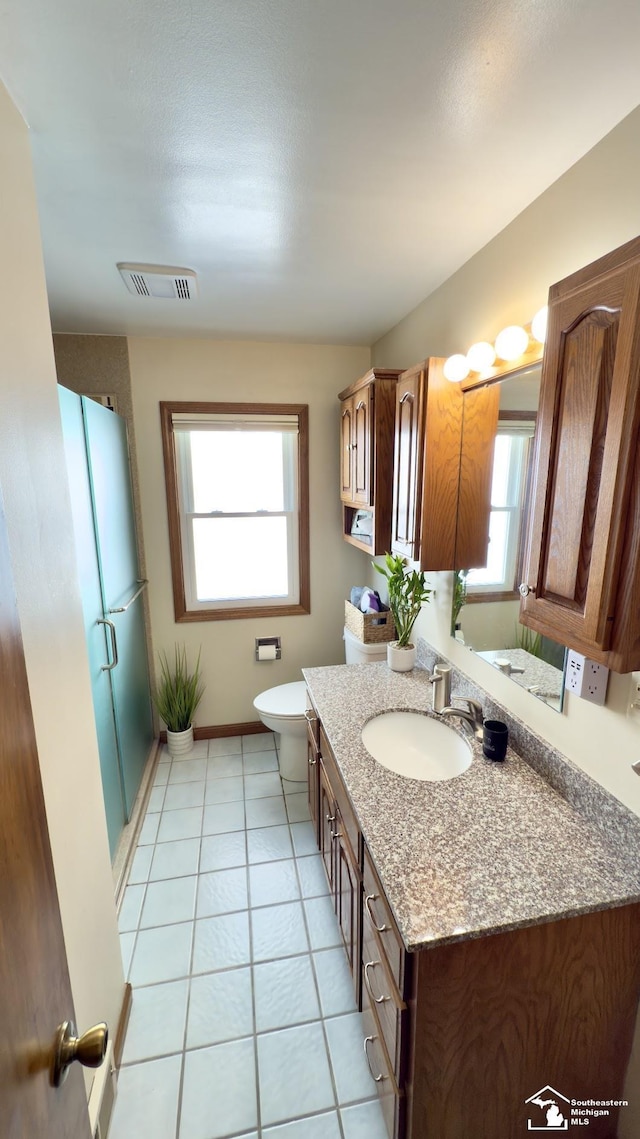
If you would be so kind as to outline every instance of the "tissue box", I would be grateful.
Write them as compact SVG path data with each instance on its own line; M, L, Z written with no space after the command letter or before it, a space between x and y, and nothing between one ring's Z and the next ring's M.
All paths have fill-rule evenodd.
M396 640L396 632L391 611L369 614L365 614L355 607L349 601L345 599L345 625L354 636L364 644L380 644Z

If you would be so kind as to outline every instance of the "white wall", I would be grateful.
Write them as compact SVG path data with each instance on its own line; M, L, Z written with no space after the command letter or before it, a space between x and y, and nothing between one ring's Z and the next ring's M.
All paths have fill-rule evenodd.
M153 642L156 650L172 650L174 642L183 642L193 660L201 645L206 691L196 719L200 726L242 723L258 720L251 702L261 690L300 678L300 667L343 661L344 600L353 584L365 582L368 569L366 558L342 540L339 495L339 391L366 372L371 357L368 348L132 337L128 341L139 468L144 541L146 552ZM311 615L175 624L173 605L165 488L158 401L185 400L306 403L309 408ZM282 661L264 664L254 662L254 637L275 635L282 637Z
M2 487L57 888L77 1022L81 1031L104 1018L116 1029L124 987L115 914L114 897L74 548L74 541L57 398L56 379L27 128L4 89L0 85L0 163L2 170L2 210L0 214L0 246L7 271L0 276L0 412L0 483ZM87 1087L95 1076L87 1071Z
M467 349L476 339L494 340L498 330L510 322L526 323L545 301L549 285L640 233L640 209L637 189L640 182L640 108L633 113L440 288L374 346L373 361L376 366L405 367L431 354L444 356ZM607 707L600 708L568 695L565 715L556 713L457 644L449 637L450 575L431 575L438 595L434 603L422 611L416 630L497 698L640 815L640 781L630 764L640 758L640 720L625 716L630 686L629 676L611 675ZM496 169L496 193L499 189L500 170Z

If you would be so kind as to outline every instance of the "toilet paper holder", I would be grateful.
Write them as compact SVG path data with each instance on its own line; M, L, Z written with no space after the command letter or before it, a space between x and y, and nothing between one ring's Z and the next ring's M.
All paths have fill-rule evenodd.
M255 660L261 663L266 661L281 660L281 637L273 637L255 638ZM261 654L260 649L268 649L275 648L275 656L270 652Z

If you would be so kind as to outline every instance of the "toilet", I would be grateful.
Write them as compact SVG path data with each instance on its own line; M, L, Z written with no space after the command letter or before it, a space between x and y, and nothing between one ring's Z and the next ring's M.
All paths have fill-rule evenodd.
M282 779L302 783L307 781L307 724L305 713L307 706L305 681L300 681L280 685L264 691L255 698L253 705L265 726L278 733L280 738L278 747L280 774ZM346 664L369 663L386 659L386 644L363 644L345 626L344 633Z

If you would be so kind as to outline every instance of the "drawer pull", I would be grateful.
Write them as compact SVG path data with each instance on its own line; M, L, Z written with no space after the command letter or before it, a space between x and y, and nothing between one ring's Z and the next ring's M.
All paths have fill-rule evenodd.
M309 766L313 766L317 764L317 759L314 757L309 757L308 761L309 765Z
M377 932L383 932L387 931L391 928L386 924L378 925L370 903L380 896L376 894L365 895L365 904L374 927Z
M309 724L314 724L318 721L315 715L310 709L306 709L304 714L306 719Z
M374 994L368 974L368 968L374 968L382 963L378 961L370 961L364 964L364 980L369 994L375 1003L380 1004L390 999L388 995L382 995L377 998Z
M380 1073L378 1075L374 1075L374 1073L369 1056L367 1046L368 1042L372 1042L377 1038L373 1036L367 1036L364 1040L364 1052L371 1075L375 1082L382 1082L385 1078L384 1074Z
M326 818L327 823L331 823L335 822L335 815L333 816L327 813Z
M336 831L336 832L331 831L331 839L334 840L341 838L342 836L341 832Z

